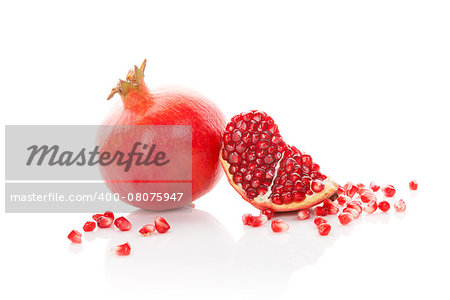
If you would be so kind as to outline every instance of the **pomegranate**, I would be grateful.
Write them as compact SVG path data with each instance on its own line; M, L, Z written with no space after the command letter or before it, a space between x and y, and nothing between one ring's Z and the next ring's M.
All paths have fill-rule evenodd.
M111 125L117 128L122 125L186 125L191 126L192 133L181 129L175 132L172 136L168 137L157 130L157 126L147 127L146 132L139 132L138 126L134 126L131 138L129 132L121 130L100 129L98 136L101 150L116 150L119 146L130 151L134 143L148 141L150 137L153 144L165 146L165 151L173 154L169 159L180 161L168 167L166 177L173 177L184 169L186 174L192 175L192 197L185 201L173 201L165 202L131 200L127 199L127 203L144 209L161 210L181 207L200 197L212 189L217 182L221 175L219 159L219 152L222 144L221 138L225 125L225 119L222 113L214 104L204 97L190 91L179 89L158 89L150 90L144 82L144 73L146 62L145 60L140 68L136 67L128 72L126 80L120 80L117 86L110 93L108 100L116 94L120 95L122 99L122 105L111 112L109 116L104 120L103 125ZM127 196L129 193L140 194L158 191L165 193L182 191L175 188L174 182L161 182L169 179L162 176L159 171L154 173L158 175L160 182L147 185L149 168L138 174L131 174L132 169L122 178L117 179L117 173L123 173L124 166L100 167L102 175L111 191ZM181 145L192 146L192 153L189 152L189 159L184 159L187 154L181 151ZM189 189L183 190L190 193L191 184L188 179ZM182 182L187 181L182 178L174 179Z
M300 210L311 207L335 195L338 188L337 184L321 172L320 167L311 156L299 150L295 147L286 144L280 134L278 128L273 119L264 112L254 110L234 116L227 125L222 139L223 143L220 158L224 170L230 183L241 196L252 205L261 210L269 208L275 212Z
M271 226L272 231L276 233L283 232L285 232L289 230L289 226L286 222L281 219L276 219L272 221Z

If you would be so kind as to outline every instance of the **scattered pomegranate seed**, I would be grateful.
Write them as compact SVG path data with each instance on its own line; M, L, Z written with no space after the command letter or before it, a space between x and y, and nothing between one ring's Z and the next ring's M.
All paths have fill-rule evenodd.
M394 204L394 209L398 212L404 212L406 208L406 206L405 202L401 199L397 201Z
M351 198L345 195L340 195L336 200L339 204L340 205L342 206L346 204L346 203L351 201Z
M91 221L88 221L84 224L83 229L86 232L92 232L96 227L96 223Z
M376 195L371 191L367 191L362 194L361 195L361 201L364 203L369 203L371 201L376 201L377 199Z
M139 230L139 234L140 233L144 236L148 236L154 233L156 229L154 225L150 224L149 224L142 226L143 227Z
M311 183L311 188L315 193L319 193L319 192L323 191L325 186L322 180L313 180Z
M390 205L389 202L385 201L380 201L382 202L378 203L378 207L381 211L386 212L390 209Z
M382 191L385 196L389 198L394 196L396 192L395 187L391 185L387 185L387 186L382 188Z
M170 229L170 225L167 222L163 217L157 217L154 222L155 223L155 227L159 234L160 233L165 233Z
M331 230L331 225L326 223L321 223L323 224L318 225L318 231L321 236L325 236L329 234Z
M343 187L341 186L339 186L337 190L338 195L341 195L345 193L345 191Z
M113 222L113 219L110 218L105 216L102 216L97 219L97 226L100 228L109 228Z
M117 228L122 231L127 231L131 230L132 226L132 224L124 217L120 217L116 219L115 219L114 223Z
M313 210L315 215L318 216L324 216L328 215L328 209L325 207L319 206L315 206Z
M98 219L99 218L103 216L103 214L94 214L92 217L93 220L97 221Z
M348 203L346 207L349 208L357 210L360 215L362 212L362 207L360 202L356 201L350 201L352 202Z
M346 225L353 221L354 219L353 215L347 212L343 212L343 213L338 215L338 218L340 222L342 225Z
M321 224L326 223L327 223L327 219L323 217L316 217L314 220L315 225L318 226Z
M289 227L289 226L286 222L281 219L274 219L271 224L271 228L273 232L284 232L288 231Z
M346 195L352 198L358 190L359 189L358 186L357 186L350 182L349 182L344 186L345 192L346 190Z
M131 250L130 244L127 242L121 245L116 246L111 249L112 253L119 256L127 256L130 254Z
M250 225L253 217L251 214L244 214L242 217L242 221L244 225Z
M339 212L339 208L329 199L326 199L323 203L323 208L324 206L327 210L327 213L331 215L334 215L338 213Z
M259 227L266 223L267 221L268 220L266 215L259 215L261 216L253 217L253 215L250 222L250 226L255 227Z
M268 209L261 210L261 214L266 215L268 220L269 220L273 217L273 213L272 209L266 208Z
M347 207L343 209L343 212L345 213L349 213L354 217L352 218L356 219L360 217L360 212L359 214L358 210L351 208Z
M375 192L377 192L380 188L380 186L375 184L376 183L372 182L370 184L370 188Z
M367 206L364 207L364 211L369 214L370 214L374 213L377 209L378 205L376 201L375 200L371 200L367 205Z
M409 184L410 190L415 190L413 191L417 190L418 186L418 184L416 180L412 180L414 181L410 181Z
M73 230L69 233L68 238L72 243L80 243L82 242L81 239L82 236L81 233L75 230Z
M310 211L308 209L304 209L299 211L298 210L297 216L299 220L303 220L311 218L310 217Z
M113 220L115 219L115 217L113 213L114 212L108 211L107 211L102 215L109 218Z

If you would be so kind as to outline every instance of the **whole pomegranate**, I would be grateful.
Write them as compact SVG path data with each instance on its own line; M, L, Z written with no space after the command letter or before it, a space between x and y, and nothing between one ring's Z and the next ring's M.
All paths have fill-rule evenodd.
M192 201L207 193L218 181L221 175L219 159L219 154L222 143L221 139L226 122L222 113L214 104L204 97L190 91L178 89L159 89L149 90L144 81L144 73L146 62L145 60L140 68L136 67L128 72L126 80L120 80L117 86L110 93L108 100L116 94L121 96L123 105L110 112L109 116L104 120L103 125L112 125L113 130L109 129L103 129L98 133L101 149L114 150L126 146L129 150L132 145L123 145L134 141L152 142L159 146L163 145L166 151L170 151L172 161L178 159L176 165L173 164L160 173L157 169L144 169L156 173L151 179L159 179L158 183L150 182L147 186L139 183L146 183L142 173L133 175L123 173L125 177L116 175L123 171L123 166L112 166L99 168L110 189L114 192L119 192L123 195L127 193L140 193L151 192L158 184L158 190L166 192L176 191L175 184L171 180L183 177L180 170L187 170L192 179L192 186L189 182L189 189L192 188ZM130 204L145 209L157 210L180 207L189 204L182 201L174 201L170 204L153 201L131 201L127 199ZM147 127L143 130L139 130L140 126L134 126L132 132L123 129L121 125L191 125L191 133L182 128L187 126L178 126L182 129L170 129L166 134L157 126ZM192 147L192 153L183 152L183 146Z
M268 116L265 112L253 110L233 117L226 127L223 137L223 147L221 151L221 163L230 183L243 198L254 206L261 210L269 208L275 211L290 211L308 208L317 204L329 198L333 198L337 196L338 185L323 173L319 165L307 154L292 146L287 145L281 136L279 130L272 117Z

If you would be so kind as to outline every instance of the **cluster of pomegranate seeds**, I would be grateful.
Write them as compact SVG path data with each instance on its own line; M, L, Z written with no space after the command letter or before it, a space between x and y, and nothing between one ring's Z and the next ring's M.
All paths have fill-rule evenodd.
M302 209L304 210L299 210L297 214L298 219L301 220L305 220L310 218L310 211L307 209Z
M271 227L272 231L277 233L281 232L285 232L289 230L289 226L286 222L281 219L276 219L271 222Z
M79 232L75 230L73 230L69 233L68 238L72 243L79 243L83 242L81 240L82 234Z
M96 227L96 223L91 221L88 221L84 224L83 229L86 232L92 232Z
M417 190L418 186L418 184L416 180L412 180L414 181L410 181L409 184L410 190L414 190L413 191Z
M131 247L129 243L127 242L121 245L116 246L112 248L111 247L111 252L116 255L121 256L128 256L131 252Z
M129 231L132 229L132 225L130 221L123 216L116 219L113 213L108 211L103 214L95 214L91 217L97 222L88 221L84 224L83 229L86 232L90 232L94 230L97 226L100 228L110 228L113 221L115 226L121 231ZM166 220L162 217L157 217L154 221L154 225L150 224L144 225L138 232L144 236L152 235L156 230L159 233L166 233L170 228L170 226ZM121 245L116 246L111 249L114 255L123 256L129 255L131 251L131 247L128 242ZM73 229L68 235L68 239L74 243L81 243L81 233ZM267 221L267 217L264 214L264 216Z

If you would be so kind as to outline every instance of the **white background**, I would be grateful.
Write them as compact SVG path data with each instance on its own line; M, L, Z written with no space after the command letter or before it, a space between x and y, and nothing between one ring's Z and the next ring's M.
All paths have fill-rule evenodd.
M243 228L240 218L245 213L258 212L239 197L223 178L212 192L197 201L195 210L162 213L172 225L171 233L142 239L136 232L119 233L111 229L88 235L81 246L71 245L66 237L71 228L79 228L91 216L82 214L0 214L1 294L15 297L127 299L137 296L155 299L173 298L202 299L283 299L316 298L374 299L400 297L448 299L449 261L449 162L450 3L446 1L382 1L75 1L2 1L0 15L1 41L1 119L3 124L99 124L119 97L106 101L109 91L131 66L148 58L146 81L150 87L177 84L199 91L217 103L229 120L234 114L251 109L263 109L273 116L286 140L311 154L326 172L342 184L349 180L366 183L395 184L408 206L405 214L379 214L362 218L347 227L334 225L329 237L319 237L312 221L297 222L294 215L281 216L291 225L290 233L272 234L267 224L261 228ZM133 245L133 255L124 258L112 257L109 251L110 246L127 241ZM129 215L135 224L150 223L155 214ZM420 191L412 195L407 186L410 179L418 179Z

